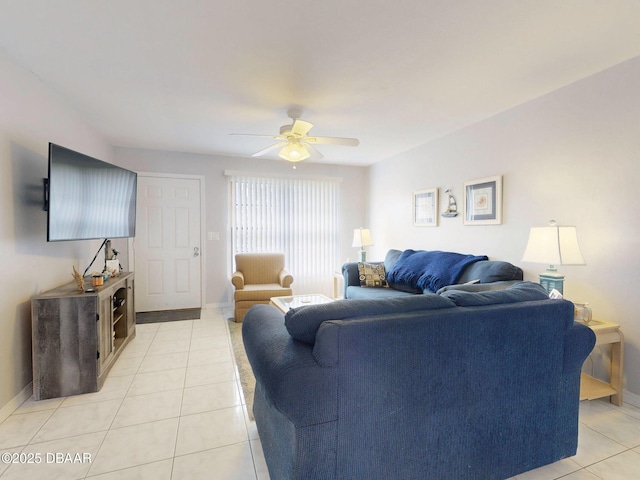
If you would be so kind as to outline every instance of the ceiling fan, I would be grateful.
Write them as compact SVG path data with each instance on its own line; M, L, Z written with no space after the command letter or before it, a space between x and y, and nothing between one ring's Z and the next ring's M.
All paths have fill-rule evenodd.
M315 148L310 144L331 144L347 146L355 146L359 145L359 140L354 138L309 136L309 132L314 125L300 119L302 112L299 108L291 108L286 112L293 123L280 127L280 135L231 134L233 135L243 135L277 139L279 142L255 153L251 156L256 157L262 156L276 149L280 149L278 156L291 162L298 162L307 159L313 154L319 159L324 156Z

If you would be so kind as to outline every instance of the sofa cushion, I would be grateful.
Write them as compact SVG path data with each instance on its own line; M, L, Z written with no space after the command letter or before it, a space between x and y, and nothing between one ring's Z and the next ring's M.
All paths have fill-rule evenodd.
M372 288L356 286L348 286L346 290L346 299L361 299L376 300L386 298L415 296L415 293L401 291L393 288Z
M393 266L396 262L402 253L402 251L394 249L390 249L387 253L385 257L384 263L385 269L386 271L390 271Z
M252 285L245 285L244 289L239 289L234 292L234 301L257 300L268 300L272 297L281 296L288 296L292 295L292 290L289 288L284 288L276 283L271 284Z
M368 263L359 262L358 267L360 283L361 287L375 287L388 288L388 283L386 277L385 268L383 264L377 263L372 264Z
M452 301L458 306L464 307L514 303L549 299L548 294L544 288L539 284L531 282L519 282L510 286L503 290L495 290L476 292L472 292L460 290L450 290L444 292L438 296L447 298Z
M435 294L441 294L446 291L457 290L472 292L476 292L494 290L503 290L512 285L521 281L515 280L513 281L500 281L488 283L471 283L455 284L446 286L438 290Z
M304 306L291 309L285 314L285 325L290 335L297 340L314 345L316 332L322 323L327 320L349 320L366 317L396 313L401 313L448 308L452 308L456 305L450 300L442 296L434 295L421 295L417 296L409 296L398 298L387 298L379 300L339 300L324 304Z
M501 281L523 280L523 274L522 269L504 261L492 261L486 260L474 263L467 267L458 280L458 283L465 283L469 281L478 279L482 283L489 283Z

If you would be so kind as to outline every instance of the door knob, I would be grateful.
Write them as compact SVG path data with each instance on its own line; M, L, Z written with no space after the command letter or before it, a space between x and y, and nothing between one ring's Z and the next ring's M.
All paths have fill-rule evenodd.
M194 247L194 252L193 256L196 257L198 257L200 254L199 249L198 247Z

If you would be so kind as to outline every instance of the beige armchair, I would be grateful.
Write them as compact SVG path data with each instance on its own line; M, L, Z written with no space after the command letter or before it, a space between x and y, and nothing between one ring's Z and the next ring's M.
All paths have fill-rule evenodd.
M236 270L232 276L231 280L235 290L234 294L235 308L235 322L242 322L245 315L249 308L256 304L268 304L271 297L292 295L291 285L293 278L284 268L285 256L280 253L260 253L252 254L247 253L235 255Z

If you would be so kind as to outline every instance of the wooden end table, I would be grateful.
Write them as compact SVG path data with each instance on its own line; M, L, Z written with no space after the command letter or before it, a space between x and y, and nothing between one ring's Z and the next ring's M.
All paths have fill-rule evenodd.
M321 294L310 294L306 295L300 295L277 297L270 297L270 305L274 306L279 309L282 313L286 313L289 309L302 306L320 304L332 302L333 300L326 296Z
M611 403L620 406L623 404L623 370L624 338L619 325L615 323L599 320L593 320L586 325L593 330L596 335L596 346L611 344L611 361L609 375L609 383L596 379L589 375L583 373L581 377L580 400L591 400L608 396Z

